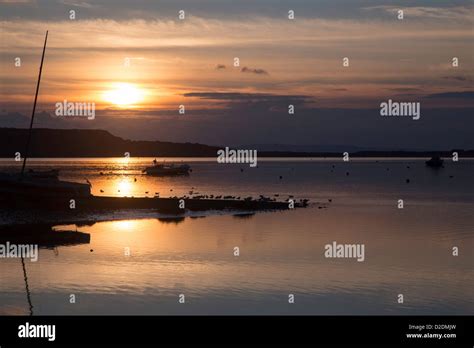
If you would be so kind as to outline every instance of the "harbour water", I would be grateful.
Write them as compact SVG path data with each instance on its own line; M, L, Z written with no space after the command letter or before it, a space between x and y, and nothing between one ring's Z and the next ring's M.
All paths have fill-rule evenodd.
M39 250L38 262L24 261L33 314L144 314L323 314L387 314L471 314L474 309L474 250L474 160L461 159L458 163L447 161L444 169L434 170L426 167L423 159L353 159L348 164L338 159L259 159L257 169L244 165L219 164L213 159L178 159L190 164L193 170L188 177L150 177L142 174L140 170L151 162L151 158L103 159L33 159L28 165L34 169L59 168L61 179L85 182L86 178L92 183L92 194L111 196L135 196L229 195L241 197L265 195L279 200L308 198L311 204L309 208L236 216L233 212L196 214L178 218L134 211L89 217L82 223L57 220L53 225L56 230L77 230L91 234L90 243ZM30 314L21 259L13 258L0 259L0 314ZM334 242L365 245L364 262L349 258L325 258L325 246ZM36 213L21 215L0 211L0 224L35 223L43 218ZM0 171L16 171L21 164L10 160L0 160ZM459 250L459 256L453 256L453 247ZM403 209L399 209L399 199L403 199ZM290 294L294 296L294 304L288 301ZM403 294L403 303L399 303L399 294ZM180 303L180 295L184 295L184 303Z

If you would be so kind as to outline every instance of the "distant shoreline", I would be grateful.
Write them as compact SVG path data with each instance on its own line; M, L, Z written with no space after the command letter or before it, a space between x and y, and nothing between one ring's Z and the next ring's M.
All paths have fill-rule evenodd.
M321 156L273 156L259 156L258 159L263 161L268 160L282 161L289 160L315 160L342 160L342 155L338 155L321 157ZM351 159L364 160L373 160L377 161L392 160L412 160L425 161L431 157L429 156L418 156L414 157L406 156L402 157L398 156L358 156L351 154ZM123 160L124 156L118 157L114 157L106 156L108 157L97 156L95 157L88 156L84 157L29 157L28 159L32 161L52 161L71 160L75 159L80 160L103 160L112 159ZM130 159L147 159L151 160L156 159L160 162L160 159L175 159L193 161L193 160L217 162L215 157L208 157L204 156L200 157L196 156L131 156ZM0 162L14 161L14 158L10 157L0 157ZM460 155L460 160L474 160L474 156L465 157ZM449 160L453 157L449 156L441 156L442 159L450 161ZM230 163L227 165L239 165L239 163Z
M179 143L156 141L136 141L123 139L103 130L75 129L51 129L40 128L32 130L31 146L28 158L115 158L124 157L127 152L132 157L181 158L196 158L217 157L217 151L224 147L212 146L190 142ZM436 156L451 158L454 151L461 158L474 158L474 149L467 150L461 149L449 149L441 151L365 151L348 152L351 158L429 158ZM26 151L26 146L28 134L28 129L14 128L0 128L0 158L11 159L19 152L22 156ZM258 158L342 158L344 151L305 152L287 151L258 151Z

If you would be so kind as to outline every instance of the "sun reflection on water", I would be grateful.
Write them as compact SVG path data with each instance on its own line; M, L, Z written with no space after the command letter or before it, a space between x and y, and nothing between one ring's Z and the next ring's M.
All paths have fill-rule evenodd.
M117 183L117 192L122 196L131 196L132 190L132 184L129 180L125 179L120 179L122 180Z
M115 221L111 222L112 228L113 230L128 231L134 231L138 228L140 224L138 223L141 221L133 220L118 220L120 221Z

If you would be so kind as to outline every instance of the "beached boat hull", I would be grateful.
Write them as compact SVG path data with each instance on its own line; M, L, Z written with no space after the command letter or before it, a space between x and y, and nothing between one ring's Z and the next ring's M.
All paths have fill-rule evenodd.
M14 200L24 200L25 197L31 200L35 200L42 196L50 197L87 197L91 196L90 185L72 182L61 181L56 178L46 177L32 177L28 175L22 176L18 174L10 174L0 173L0 200L3 197L7 197Z
M0 244L6 244L7 242L18 245L25 244L31 244L38 245L39 248L52 248L62 246L70 246L90 243L90 234L77 231L65 231L53 230L51 225L31 224L16 224L12 225L0 226Z

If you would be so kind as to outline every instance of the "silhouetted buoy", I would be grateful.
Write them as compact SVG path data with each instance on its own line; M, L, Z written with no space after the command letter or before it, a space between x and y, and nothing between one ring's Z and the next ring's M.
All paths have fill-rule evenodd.
M281 176L279 176L280 181L283 177Z
M93 252L93 249L90 249L90 252Z
M138 181L136 180L138 179L134 178L134 182Z
M410 181L410 179L406 179L406 183L409 183Z
M328 199L329 202L332 202L332 199Z
M346 176L349 176L349 172L346 172Z
M101 189L100 192L103 193L105 191Z
M245 170L242 168L240 168L240 171L243 172Z

